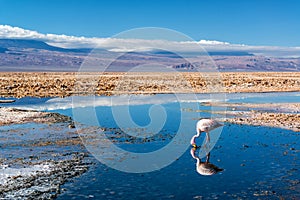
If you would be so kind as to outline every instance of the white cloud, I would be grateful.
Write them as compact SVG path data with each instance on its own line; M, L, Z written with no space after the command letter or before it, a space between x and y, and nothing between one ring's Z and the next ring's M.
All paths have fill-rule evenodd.
M67 48L96 48L94 47L103 48L115 52L142 51L154 49L160 49L178 52L182 52L215 51L245 51L259 55L276 56L291 56L300 57L300 47L290 47L268 46L252 46L241 44L233 44L226 42L211 40L189 41L177 41L157 40L135 39L107 38L98 38L94 37L92 38L72 36L52 34L43 34L36 31L23 29L18 27L14 27L7 25L0 25L0 38L35 39L44 41L51 45Z
M3 38L25 38L23 39L31 38L35 38L39 39L42 38L43 35L35 31L27 30L17 27L12 27L8 25L0 25L0 37Z
M180 42L184 44L196 43L202 45L230 45L230 43L226 42L219 41L213 40L202 40L198 41L186 41Z

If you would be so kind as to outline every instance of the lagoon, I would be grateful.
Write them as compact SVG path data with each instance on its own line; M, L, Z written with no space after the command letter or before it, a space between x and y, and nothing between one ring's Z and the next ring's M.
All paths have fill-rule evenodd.
M93 164L87 172L62 186L62 192L57 199L80 199L84 198L105 199L208 199L235 199L240 198L245 199L260 198L264 199L293 198L300 198L300 176L299 171L300 163L298 159L300 150L299 145L299 133L284 129L259 126L239 125L226 123L222 129L218 130L220 137L216 138L215 145L210 153L210 162L224 170L212 176L204 176L197 173L196 168L196 160L192 157L190 152L191 148L188 143L191 136L195 134L195 125L198 119L204 117L214 117L218 116L211 113L212 110L225 111L224 107L211 107L200 102L209 102L213 99L211 95L181 96L163 94L165 95L137 96L87 97L39 99L33 98L24 98L6 106L55 112L73 117L78 126L91 126L100 127L109 139L113 139L113 144L129 152L141 154L156 151L171 143L178 133L179 125L184 124L182 143L177 145L179 149L166 150L164 155L159 157L160 161L150 160L145 162L158 165L149 172L128 173L128 167L123 171L110 166L122 153L113 155L112 162L103 164L92 155L88 158ZM244 93L240 94L226 94L217 97L219 102L240 103L278 103L299 102L299 93ZM127 133L136 134L137 140L133 136L123 137ZM146 133L150 135L146 140L139 134ZM163 167L157 166L165 161L162 159L169 160ZM195 151L203 160L207 159L199 154L199 150ZM200 145L204 139L203 135L198 141ZM126 120L129 115L133 121ZM92 119L94 113L97 120Z

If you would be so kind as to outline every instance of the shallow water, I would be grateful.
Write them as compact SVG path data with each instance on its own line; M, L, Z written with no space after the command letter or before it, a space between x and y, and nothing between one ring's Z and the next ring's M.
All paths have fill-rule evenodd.
M110 106L110 97L100 97L96 99L98 103L94 108L89 100L80 100L85 103L72 110L71 99L33 100L33 104L26 104L26 100L21 100L15 103L16 106L55 112L74 117L74 109L77 121L83 124L110 129L103 132L109 135L117 135L121 132L117 118L125 119L126 113L120 112L124 107L128 108L130 116L138 127L147 127L139 132L145 132L152 119L163 117L163 112L154 112L152 118L149 112L154 105L158 104L162 106L167 117L159 131L150 129L155 127L148 127L155 135L148 141L135 140L129 137L128 141L116 136L114 144L121 148L131 152L144 153L155 151L172 142L181 123L186 124L185 135L181 145L185 147L183 155L179 156L169 165L158 170L147 173L127 173L111 168L91 157L96 164L85 174L62 186L63 192L57 199L80 199L84 198L107 199L219 199L235 199L239 198L246 199L276 199L283 197L288 199L295 198L300 198L300 175L299 171L300 165L298 158L300 150L299 143L299 133L276 128L241 125L225 124L220 137L211 152L210 162L225 170L213 176L204 176L197 173L196 168L196 160L190 155L189 139L195 132L195 124L200 117L210 117L210 107L201 105L196 101L185 101L179 103L172 99L172 95L155 95L148 101L136 97L130 105L117 96L114 102L119 102L114 106ZM229 102L265 103L286 102L299 102L299 93L270 93L266 94L227 94L225 100ZM200 102L208 101L210 96L199 96ZM203 136L197 140L199 145L205 140ZM168 159L174 155L171 151L164 159ZM134 132L138 131L129 124L128 128ZM97 117L95 122L92 115L94 111ZM199 109L206 112L193 112ZM149 162L155 163L155 159ZM104 106L100 106L102 102Z
M217 101L235 103L296 103L300 102L300 92L271 92L269 93L233 93L216 95L212 94L204 94L186 95L186 98L181 100L184 102L204 102ZM158 104L177 103L178 101L175 95L171 94L159 94L157 95L143 96L137 95L133 95L133 96L128 103L128 96L116 96L108 97L104 96L92 97L78 97L83 99L81 101L75 98L75 100L83 107L90 106L91 102L97 106L111 106L112 104L119 105L126 105L129 103L132 105L154 104ZM0 104L1 107L12 107L28 109L42 110L46 111L57 110L67 110L72 108L72 97L60 98L38 98L26 97L21 99L11 98L0 98L0 100L5 99L13 99L17 101L13 103L4 104ZM70 111L68 114L71 115Z
M299 103L300 101L300 92L272 92L268 93L237 93L227 94L226 97L228 98L228 102L235 103Z
M62 199L90 197L105 199L115 198L120 199L134 199L149 198L166 199L170 198L181 199L188 199L197 198L201 199L230 198L253 198L276 199L280 197L300 197L300 189L298 168L300 164L298 159L299 151L299 133L275 128L263 127L256 127L241 125L226 124L216 145L211 152L210 162L225 170L214 176L202 176L196 172L196 160L192 158L188 147L185 153L170 165L154 172L133 174L123 172L110 168L99 162L89 172L63 187L67 190L57 199ZM163 105L169 117L163 129L170 133L176 133L182 112L177 103L167 103ZM152 104L144 105L130 105L131 118L142 126L150 122L147 113ZM141 148L143 152L151 152L167 144L172 138L165 141L155 141L145 144L138 144L134 143L119 145L124 149L134 152ZM111 111L111 107L105 106L97 106L96 112L103 127L117 127ZM254 101L265 102L271 102L275 98L272 94L266 97L259 94L239 97L233 96L230 102L250 102ZM191 117L210 117L210 112L199 112L184 121L190 125L193 132L197 118ZM278 102L283 102L297 99L297 94L293 93L281 98ZM180 104L185 108L194 108L194 102ZM199 110L209 110L212 108L205 106L200 106ZM88 118L83 117L81 122L90 123ZM68 110L63 110L63 114L68 114ZM199 145L204 138L198 140ZM161 132L158 134L166 134Z
M91 197L107 199L114 198L120 199L163 198L190 199L197 197L207 199L222 198L254 198L260 196L266 199L276 199L281 196L290 197L300 197L299 183L300 175L298 171L300 163L297 156L299 155L299 135L293 132L274 128L233 125L227 124L224 128L222 134L217 144L211 153L210 162L225 170L217 175L207 177L198 174L195 169L195 165L196 161L190 155L189 150L177 160L167 167L160 170L149 173L134 174L121 172L107 167L99 162L88 172L81 177L75 179L73 183L68 183L62 187L67 190L57 199L80 199L83 197ZM133 149L138 145L132 144L131 147ZM147 146L151 150L153 147Z

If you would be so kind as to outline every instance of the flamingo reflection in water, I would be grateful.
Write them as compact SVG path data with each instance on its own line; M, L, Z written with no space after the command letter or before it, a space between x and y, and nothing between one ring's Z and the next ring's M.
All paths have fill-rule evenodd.
M197 160L196 165L196 171L200 174L205 176L214 175L220 172L224 170L220 168L209 162L210 157L210 153L207 154L205 162L202 162L200 158L199 157L195 155L196 148L192 147L190 152L192 157Z

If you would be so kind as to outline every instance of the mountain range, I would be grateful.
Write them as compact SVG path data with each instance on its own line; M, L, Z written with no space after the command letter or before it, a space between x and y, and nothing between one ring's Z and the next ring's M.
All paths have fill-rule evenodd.
M154 65L160 65L180 71L195 71L204 69L212 64L220 71L300 71L300 58L288 58L268 57L249 53L245 51L211 51L206 54L202 54L190 52L180 55L168 51L160 50L136 51L120 53L111 51L104 49L78 48L63 48L50 45L43 41L28 39L0 39L0 71L77 71L82 64L93 66L103 66L109 63L109 67L105 71L127 71L137 66L146 65L150 68Z

